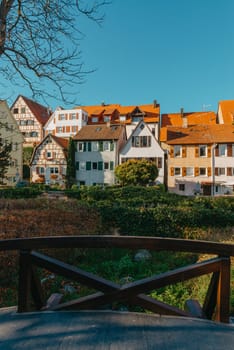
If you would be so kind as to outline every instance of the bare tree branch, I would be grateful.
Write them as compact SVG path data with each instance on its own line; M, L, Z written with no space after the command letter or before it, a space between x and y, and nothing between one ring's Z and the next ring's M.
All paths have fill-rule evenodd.
M54 89L52 95L65 102L68 102L66 91L66 87L70 85L76 86L84 81L84 76L89 72L84 67L81 56L80 45L80 41L83 35L80 26L80 16L84 16L100 25L104 17L101 9L110 2L103 0L93 0L92 5L87 5L87 0L1 0L0 5L0 72L5 79L16 81L18 78L29 86L34 96L42 93L50 96L51 92L46 92L40 87L47 82L53 83Z

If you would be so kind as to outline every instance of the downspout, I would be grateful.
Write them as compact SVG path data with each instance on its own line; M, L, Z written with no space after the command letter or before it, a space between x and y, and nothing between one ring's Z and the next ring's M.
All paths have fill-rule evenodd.
M210 147L212 147L212 152L211 150L212 154L212 196L215 196L215 149L217 145L218 144L214 144Z

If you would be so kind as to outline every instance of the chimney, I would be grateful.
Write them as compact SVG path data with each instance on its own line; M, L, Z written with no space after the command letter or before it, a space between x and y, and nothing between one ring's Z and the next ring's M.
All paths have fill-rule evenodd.
M157 106L157 100L155 100L157 99L153 100L153 107L156 108Z
M184 114L184 110L185 109L181 108L180 112L182 120L182 126L183 128L187 128L188 126L187 116Z

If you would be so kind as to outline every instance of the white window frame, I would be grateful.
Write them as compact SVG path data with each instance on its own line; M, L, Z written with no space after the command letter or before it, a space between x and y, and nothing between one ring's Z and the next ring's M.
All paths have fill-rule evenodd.
M205 167L200 167L199 170L199 176L207 176L207 168ZM202 174L201 172L203 168L205 170L205 174Z
M182 146L180 145L174 145L174 156L175 158L183 156L182 155Z
M225 144L219 144L219 156L221 157L225 157L227 154L227 145Z
M194 167L186 167L186 176L194 176Z
M207 145L199 145L199 157L207 157ZM204 150L204 155L203 152L203 148Z
M174 176L182 176L182 174L181 167L175 167L174 170ZM178 173L176 173L177 171L178 169Z

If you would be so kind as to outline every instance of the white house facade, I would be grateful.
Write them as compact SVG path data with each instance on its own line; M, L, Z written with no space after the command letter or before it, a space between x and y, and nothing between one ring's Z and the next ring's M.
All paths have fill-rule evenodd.
M120 149L126 141L126 135L125 126L119 125L99 124L101 125L88 125L83 127L73 139L76 143L77 147L76 156L76 181L79 186L84 185L90 186L91 185L113 185L115 182L114 168L119 164L119 151Z
M164 152L152 132L150 128L144 121L140 121L133 131L129 138L128 138L127 142L120 151L120 163L124 162L131 159L145 159L150 161L154 163L157 167L159 171L158 177L155 182L163 184L164 182Z
M60 107L58 107L51 116L48 121L45 125L44 129L45 131L45 135L48 135L49 133L58 137L67 138L73 137L83 126L87 124L88 120L88 115L86 111L82 109L73 109L65 110Z

